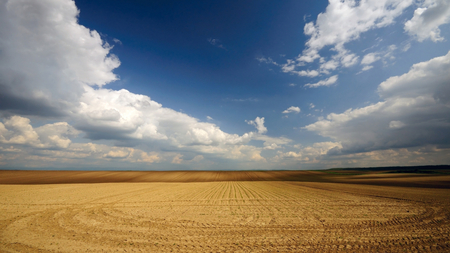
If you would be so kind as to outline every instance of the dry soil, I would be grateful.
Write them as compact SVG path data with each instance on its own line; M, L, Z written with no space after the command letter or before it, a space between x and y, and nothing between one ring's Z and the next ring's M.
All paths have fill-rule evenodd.
M120 172L96 172L97 177L90 177L91 183L76 183L82 176L70 178L73 174L60 172L35 174L2 172L0 188L0 252L342 252L450 252L450 190L445 187L431 187L435 181L438 185L447 183L448 176L388 175L364 175L331 176L304 172L303 180L292 180L292 172L245 172L215 173L166 172L151 180L156 174L148 174L146 179L138 180L124 172L120 181ZM98 178L114 178L115 183L98 183ZM392 186L376 185L378 180L385 178ZM404 187L405 183L419 184L424 187Z

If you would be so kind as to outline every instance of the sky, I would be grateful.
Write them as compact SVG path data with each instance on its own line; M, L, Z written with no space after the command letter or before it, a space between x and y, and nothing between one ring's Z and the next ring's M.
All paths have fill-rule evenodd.
M446 0L384 0L252 1L248 0L198 1L0 0L0 169L153 170L304 170L350 167L399 166L450 164L450 2Z

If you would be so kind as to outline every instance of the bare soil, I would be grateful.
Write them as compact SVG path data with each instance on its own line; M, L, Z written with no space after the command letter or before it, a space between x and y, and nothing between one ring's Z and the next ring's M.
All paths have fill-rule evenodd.
M336 175L320 172L146 172L50 172L0 171L0 186L0 252L342 252L450 252L450 190L448 186L449 175L406 175L371 173L355 175ZM418 185L411 188L404 185Z

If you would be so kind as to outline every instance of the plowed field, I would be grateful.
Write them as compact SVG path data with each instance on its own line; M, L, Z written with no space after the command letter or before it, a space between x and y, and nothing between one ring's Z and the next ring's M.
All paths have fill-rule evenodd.
M420 188L320 182L276 181L217 181L211 182L90 183L86 184L0 185L0 252L205 252L363 252L450 252L450 189Z

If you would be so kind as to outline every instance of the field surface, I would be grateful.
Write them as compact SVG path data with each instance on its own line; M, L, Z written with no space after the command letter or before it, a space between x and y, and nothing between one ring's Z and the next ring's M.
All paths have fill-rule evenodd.
M110 172L96 172L89 177L64 172L32 174L2 171L0 177L0 252L336 252L450 252L450 191L448 187L448 175L427 175L396 173L350 173L346 175L321 172L208 172L162 172L157 179L154 174L146 174L147 178L130 177L130 172ZM90 183L80 182L83 177L88 179Z

